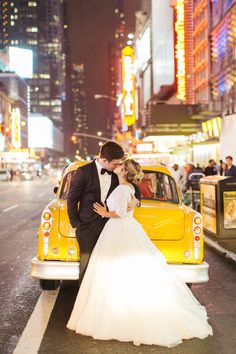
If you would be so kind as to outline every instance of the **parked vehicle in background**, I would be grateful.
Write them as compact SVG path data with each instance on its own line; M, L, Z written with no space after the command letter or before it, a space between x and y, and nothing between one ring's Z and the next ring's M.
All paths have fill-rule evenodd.
M33 180L33 173L30 171L20 171L20 179L23 180Z
M8 169L0 169L0 181L10 181L11 175L10 177L10 173Z

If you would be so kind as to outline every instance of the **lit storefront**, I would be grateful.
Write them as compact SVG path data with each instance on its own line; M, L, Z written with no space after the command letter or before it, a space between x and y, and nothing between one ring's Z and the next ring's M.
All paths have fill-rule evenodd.
M5 160L4 153L10 146L10 137L11 117L11 113L13 102L7 95L0 91L0 154L1 162L0 160L1 167L5 167Z

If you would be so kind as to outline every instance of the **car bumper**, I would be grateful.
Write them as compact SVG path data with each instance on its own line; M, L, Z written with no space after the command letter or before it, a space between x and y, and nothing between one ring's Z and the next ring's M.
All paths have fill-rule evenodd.
M48 261L40 261L35 256L32 260L32 269L31 276L37 278L41 279L64 280L77 280L79 277L79 262ZM187 283L199 283L206 282L210 279L208 273L209 265L205 262L199 264L168 264L169 268L175 272L179 277Z

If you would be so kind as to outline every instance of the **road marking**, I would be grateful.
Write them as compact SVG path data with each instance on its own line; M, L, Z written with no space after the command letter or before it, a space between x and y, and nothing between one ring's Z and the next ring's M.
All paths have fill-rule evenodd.
M10 207L3 210L3 212L6 212L10 210L14 209L18 207L17 203L16 205L14 205Z
M34 310L23 332L13 353L14 354L23 354L28 353L33 354L37 354L50 317L51 313L56 301L58 295L59 289L55 291L43 291L39 298Z
M40 194L37 196L40 197L46 194L45 192Z
M8 193L15 192L22 189L23 188L17 188L10 190L0 191L0 194L7 194Z

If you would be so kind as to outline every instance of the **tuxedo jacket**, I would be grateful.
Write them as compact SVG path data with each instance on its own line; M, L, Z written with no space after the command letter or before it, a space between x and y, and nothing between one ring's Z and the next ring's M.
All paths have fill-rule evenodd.
M101 203L101 193L98 171L94 160L93 162L78 168L75 174L72 179L67 199L68 214L72 227L76 227L81 225L95 222L102 217L93 210L93 203L97 202ZM111 193L119 184L118 178L116 174L112 172L111 177L111 183L110 188L106 197L107 199ZM140 200L141 198L140 192L137 186L133 185L135 189L135 197ZM79 208L77 207L79 202Z

